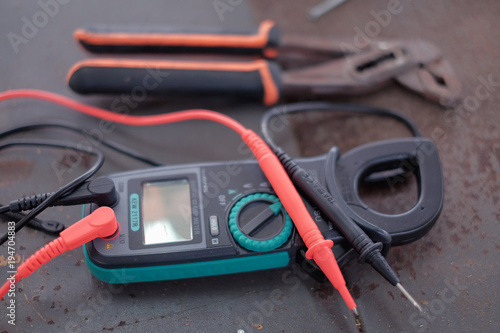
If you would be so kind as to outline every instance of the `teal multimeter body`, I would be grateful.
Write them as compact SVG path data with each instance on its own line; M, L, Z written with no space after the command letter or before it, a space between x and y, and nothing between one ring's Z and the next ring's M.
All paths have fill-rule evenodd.
M121 226L121 233L113 240L97 239L85 245L86 262L92 274L102 281L110 283L125 283L177 279L235 273L283 267L295 261L297 251L305 246L296 232L293 223L259 167L256 161L239 161L162 167L119 173L108 176L114 183L119 199L116 205L112 207ZM301 162L316 175L324 164L324 157L305 159ZM333 230L333 226L322 219L312 207L307 206L319 222L324 233L334 232L337 239L341 236ZM86 205L86 213L90 213L97 205Z

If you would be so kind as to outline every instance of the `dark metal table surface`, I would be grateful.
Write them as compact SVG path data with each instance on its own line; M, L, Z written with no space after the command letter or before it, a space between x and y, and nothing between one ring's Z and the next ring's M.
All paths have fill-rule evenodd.
M266 17L275 20L283 32L345 37L354 41L362 32L371 38L424 38L439 46L463 82L463 103L452 110L446 110L396 85L362 97L331 99L380 106L399 111L416 122L423 134L437 143L445 174L445 199L443 211L435 227L423 238L411 244L392 249L388 257L403 283L426 311L420 315L404 297L369 268L352 262L342 270L362 314L365 332L497 332L500 325L499 264L500 178L500 93L500 4L496 1L416 1L406 0L348 1L316 22L307 20L306 10L319 1L264 1L194 0L96 1L42 0L38 2L1 2L0 91L18 88L44 89L71 97L86 103L107 108L116 102L116 97L78 96L67 87L65 75L72 64L90 56L74 42L71 32L89 22L146 25L253 27ZM85 265L81 248L57 257L18 285L16 292L16 326L7 324L7 300L0 302L0 332L158 332L357 332L356 325L344 303L330 285L316 282L295 267L260 272L184 280L109 286L92 277ZM133 128L118 125L105 136L157 158L167 164L243 159L238 136L218 125L199 121L149 128ZM308 156L324 153L335 143L345 151L363 142L408 134L395 124L374 118L339 119L329 115L315 113L294 118L293 131L283 135L292 153ZM86 168L84 162L57 176L53 167L72 157L58 150L28 148L3 151L0 155L0 203L24 195L51 191ZM151 98L128 105L130 114L150 114L196 107L219 110L257 131L264 106L214 98L201 100L194 98L188 100ZM50 119L64 119L99 132L99 121L64 108L33 100L17 100L0 103L0 129ZM50 236L25 228L16 235L16 253L24 259L51 240ZM99 174L139 168L143 165L106 150L107 161ZM50 209L42 215L69 225L80 218L80 207ZM370 199L382 211L406 204L407 195L384 198L376 195ZM78 142L80 138L64 132L44 132L23 136L61 138ZM381 13L394 4L401 9L397 14L381 17ZM5 247L1 246L1 278L6 276ZM22 37L15 42L8 38L12 33ZM226 11L215 10L222 1ZM34 30L26 27L38 20Z

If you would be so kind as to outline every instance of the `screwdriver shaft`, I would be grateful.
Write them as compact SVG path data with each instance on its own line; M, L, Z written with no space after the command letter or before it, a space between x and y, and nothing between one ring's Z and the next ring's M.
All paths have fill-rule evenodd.
M310 19L317 19L325 14L330 11L347 1L348 0L326 0L316 5L309 10L309 15Z

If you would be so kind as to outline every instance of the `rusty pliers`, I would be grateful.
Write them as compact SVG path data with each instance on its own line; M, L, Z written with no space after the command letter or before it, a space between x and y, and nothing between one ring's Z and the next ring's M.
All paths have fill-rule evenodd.
M272 105L287 97L310 98L326 97L334 95L355 95L374 91L394 81L446 107L454 106L458 102L461 88L459 81L437 47L423 40L375 40L363 48L354 47L346 40L305 36L280 36L279 30L272 21L263 21L257 30L252 32L204 31L182 31L166 28L146 28L94 27L76 30L75 37L87 50L96 53L143 53L142 58L119 57L86 59L75 64L68 73L68 84L74 91L84 94L115 94L132 93L155 96L228 96L262 101L266 105ZM163 54L171 55L167 60Z

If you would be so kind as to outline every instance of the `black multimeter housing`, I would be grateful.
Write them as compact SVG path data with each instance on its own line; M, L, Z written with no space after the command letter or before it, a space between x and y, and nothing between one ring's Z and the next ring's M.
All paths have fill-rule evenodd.
M236 273L282 267L303 259L304 245L287 214L258 165L257 161L245 160L160 167L119 173L108 176L114 183L119 197L117 204L112 207L121 226L121 233L113 240L96 239L84 246L86 260L90 270L98 279L110 283L126 283L187 278ZM432 141L420 138L403 139L382 141L358 147L341 156L337 149L332 149L329 154L310 158L300 158L295 161L327 188L334 198L342 203L349 216L369 232L368 219L378 226L383 225L388 234L396 237L398 245L420 238L429 230L437 219L441 210L444 195L441 166L436 148ZM358 183L371 172L402 167L416 175L419 186L419 200L413 209L399 216L379 214L363 204L357 193ZM325 220L314 206L304 199L306 206L325 238L334 240L336 244L333 249L335 256L345 258L349 248L331 222ZM84 206L87 214L98 207L93 204Z

